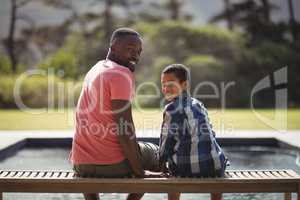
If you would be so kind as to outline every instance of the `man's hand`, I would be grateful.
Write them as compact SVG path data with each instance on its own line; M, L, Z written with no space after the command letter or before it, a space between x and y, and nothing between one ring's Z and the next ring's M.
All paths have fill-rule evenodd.
M158 178L169 177L169 174L162 172L154 172L145 170L144 173L145 171L144 178Z

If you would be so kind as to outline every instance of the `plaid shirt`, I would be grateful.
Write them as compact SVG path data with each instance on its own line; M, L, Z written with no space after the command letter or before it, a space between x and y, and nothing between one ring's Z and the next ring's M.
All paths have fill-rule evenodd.
M215 134L209 122L207 111L203 104L199 101L197 99L191 98L187 92L183 92L180 96L166 106L163 115L163 121L161 129L160 144L159 155L162 162L167 162L170 170L174 175L183 177L187 176L208 177L223 176L225 169L227 160L219 145L216 143Z

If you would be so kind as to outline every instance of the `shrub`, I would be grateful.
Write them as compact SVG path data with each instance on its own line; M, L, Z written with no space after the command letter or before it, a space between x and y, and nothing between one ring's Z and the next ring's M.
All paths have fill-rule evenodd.
M3 108L11 108L15 107L14 99L13 95L13 91L15 79L15 77L11 76L3 76L3 74L0 78L0 107Z
M244 42L242 38L239 34L220 28L214 26L210 26L198 27L188 24L181 22L165 21L160 23L150 26L144 23L138 24L136 29L143 33L152 40L151 41L155 46L155 50L157 55L161 55L168 56L175 59L177 62L181 62L186 59L190 56L196 54L209 54L217 57L226 59L231 58L232 60L235 56L236 52Z
M3 108L58 108L71 107L75 106L80 93L81 87L81 81L76 82L69 80L60 79L60 78L52 76L46 77L42 76L38 76L26 77L24 75L18 76L20 77L12 76L0 77L0 107Z
M207 55L193 55L195 56L191 56L183 63L190 69L191 73L191 77L192 83L195 83L203 81L220 81L224 75L224 65L221 60L219 60L213 56Z
M12 68L11 63L8 57L3 55L0 55L0 73L3 74L11 74L12 72Z
M78 61L75 55L63 49L61 49L59 50L51 56L46 59L45 62L41 63L39 66L40 69L48 70L49 69L53 69L55 74L60 76L64 78L76 78L78 75Z

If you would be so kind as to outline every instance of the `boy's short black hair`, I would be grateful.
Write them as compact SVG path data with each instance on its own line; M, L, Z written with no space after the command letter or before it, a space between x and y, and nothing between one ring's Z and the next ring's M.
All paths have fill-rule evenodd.
M171 73L175 75L175 77L181 81L189 81L190 79L189 71L185 65L181 64L172 64L168 66L161 72L164 74L166 74Z
M120 28L119 28L114 31L111 36L110 40L110 44L112 44L112 42L116 39L126 36L130 35L134 35L140 37L140 34L136 31L130 28L124 27Z

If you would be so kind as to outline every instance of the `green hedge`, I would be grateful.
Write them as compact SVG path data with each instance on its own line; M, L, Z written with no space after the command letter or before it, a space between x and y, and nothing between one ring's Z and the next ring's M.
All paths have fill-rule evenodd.
M70 80L66 80L55 77L37 76L27 77L23 75L17 76L0 76L0 108L19 108L23 107L32 108L52 108L73 107L76 103L80 93L81 87L81 82L75 82Z
M64 49L60 49L55 53L47 58L43 63L39 64L39 68L43 70L47 70L52 69L53 71L56 75L60 75L60 77L67 78L77 78L79 74L78 73L78 60L76 56L72 53Z
M11 74L12 72L12 68L11 63L8 57L3 55L0 55L0 73L3 74Z

